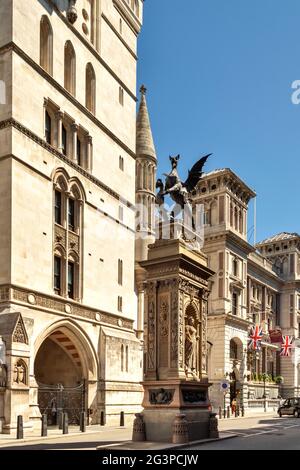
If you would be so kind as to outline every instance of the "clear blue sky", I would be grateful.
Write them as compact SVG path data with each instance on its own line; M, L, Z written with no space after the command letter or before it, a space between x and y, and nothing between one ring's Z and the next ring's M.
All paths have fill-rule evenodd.
M206 167L207 171L217 168L229 167L257 192L257 240L282 231L300 232L300 106L293 105L291 99L292 92L291 85L294 80L300 80L300 1L294 0L145 0L144 24L139 44L139 71L138 84L145 83L148 89L148 103L159 162L159 174L169 168L168 154L181 154L183 161L180 167L182 178L197 158L212 151L214 155ZM253 224L252 214L249 219L249 229Z

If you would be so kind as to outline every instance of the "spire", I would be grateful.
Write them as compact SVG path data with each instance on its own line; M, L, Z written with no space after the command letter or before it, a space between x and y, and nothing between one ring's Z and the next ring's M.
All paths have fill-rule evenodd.
M149 116L146 99L146 94L147 90L143 84L140 89L141 97L140 107L137 118L136 135L136 153L137 157L146 156L152 157L156 159L156 154L151 128Z

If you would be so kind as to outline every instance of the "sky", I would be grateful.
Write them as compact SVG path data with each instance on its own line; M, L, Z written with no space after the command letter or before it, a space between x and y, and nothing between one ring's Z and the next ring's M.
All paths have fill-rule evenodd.
M229 167L257 192L257 242L282 231L300 233L299 201L300 181L300 105L292 103L292 83L300 78L300 0L144 0L144 25L139 39L138 84L144 83L148 89L147 98L153 133L159 162L158 175L169 169L169 155L181 153L180 174L184 180L187 170L202 156L212 151L213 155L204 170ZM249 241L253 243L253 203L250 203L248 224Z

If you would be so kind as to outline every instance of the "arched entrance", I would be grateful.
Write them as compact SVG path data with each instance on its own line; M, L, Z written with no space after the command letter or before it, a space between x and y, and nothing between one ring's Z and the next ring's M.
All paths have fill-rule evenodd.
M87 410L87 387L88 379L95 374L93 360L88 355L88 349L87 344L82 344L79 339L80 333L69 327L64 324L62 324L45 334L44 340L39 343L34 365L34 373L38 386L38 405L42 414L47 414L48 425L56 425L60 423L61 416L63 412L68 414L69 424L79 424L80 418L80 413Z

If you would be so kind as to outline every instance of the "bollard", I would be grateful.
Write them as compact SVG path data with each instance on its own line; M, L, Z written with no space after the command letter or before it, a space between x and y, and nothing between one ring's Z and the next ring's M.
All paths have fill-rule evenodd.
M85 412L81 412L80 415L80 431L82 432L86 432L86 414Z
M230 418L230 408L228 405L227 410L227 418Z
M121 411L120 414L120 427L124 427L125 425L125 418L124 411Z
M135 442L141 442L146 441L146 432L145 423L143 419L143 415L138 413L139 414L135 414L136 417L134 421L133 428L132 441Z
M218 420L216 416L216 413L210 413L209 424L209 438L214 439L219 439L218 422Z
M244 417L245 415L245 409L243 405L241 408L241 416Z
M241 407L237 406L237 416L240 417L240 408Z
M60 409L57 413L57 417L59 430L62 430L63 426L63 411L61 410Z
M238 417L238 409L239 408L235 407L235 417Z
M222 419L222 409L223 408L219 407L219 419Z
M223 414L224 420L226 417L226 410L224 407Z
M63 424L62 426L63 434L68 434L68 415L67 413L63 413Z
M42 416L41 423L41 437L46 437L47 435L47 414L43 414Z
M24 438L23 421L23 416L19 415L17 418L17 439L22 439Z
M173 426L172 444L184 444L189 442L188 423L186 419L186 415L182 414L177 414Z
M105 425L105 415L104 411L101 411L100 420L100 425L103 426Z

